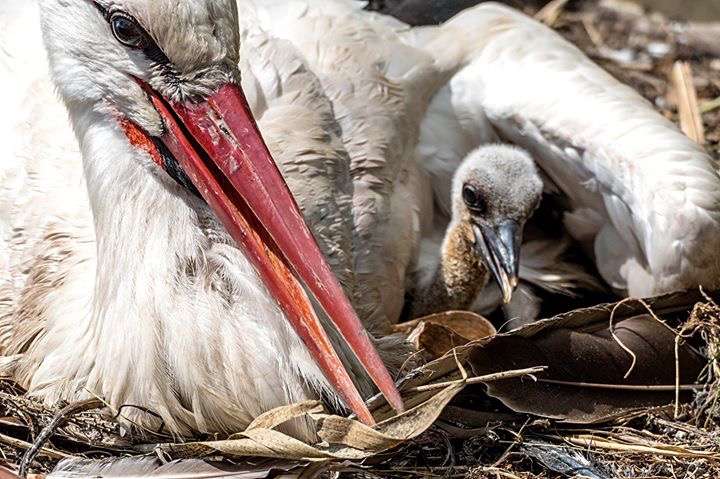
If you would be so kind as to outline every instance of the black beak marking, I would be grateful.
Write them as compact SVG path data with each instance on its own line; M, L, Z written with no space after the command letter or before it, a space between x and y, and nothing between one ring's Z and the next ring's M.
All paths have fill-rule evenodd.
M517 221L508 220L497 226L479 225L473 224L476 251L483 259L502 292L505 305L511 300L514 289L518 286L519 260L522 228Z

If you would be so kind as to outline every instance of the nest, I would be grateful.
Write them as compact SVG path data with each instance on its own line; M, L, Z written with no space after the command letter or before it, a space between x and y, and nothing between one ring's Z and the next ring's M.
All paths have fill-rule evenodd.
M465 313L449 313L419 320L405 326L430 363L408 374L400 389L411 411L395 419L380 397L369 401L374 414L385 419L374 431L349 418L331 415L315 402L292 405L264 414L247 430L229 438L201 437L181 442L159 431L128 435L115 420L124 412L107 409L100 399L50 408L24 396L24 392L10 381L0 381L0 462L13 471L22 463L34 474L47 475L63 460L68 469L110 477L152 474L161 477L277 477L288 474L304 477L415 478L675 477L720 478L720 310L718 296L699 290L641 301L629 300L573 311L510 333L483 339L493 328L484 319ZM649 14L633 4L615 1L575 2L555 0L540 10L524 6L579 47L612 74L637 89L667 117L681 124L685 132L720 158L720 52L710 27L675 23L658 14ZM277 431L279 424L300 416L315 422L321 441L306 445ZM602 388L585 378L598 369L592 354L609 354L618 370L603 371ZM636 341L636 337L660 337L660 343Z
M575 310L513 331L484 338L466 336L493 332L492 326L479 315L447 312L407 324L417 345L435 344L425 352L428 363L406 375L399 388L410 410L395 417L380 396L369 401L369 407L381 421L373 430L352 419L329 414L320 402L313 401L277 408L257 418L245 431L223 438L208 436L179 441L157 430L127 435L115 420L124 412L111 410L99 399L48 408L28 398L12 382L0 382L0 446L5 464L13 470L21 463L38 476L56 470L50 477L137 477L153 473L156 477L220 477L261 478L289 474L317 477L401 478L458 477L658 477L714 478L720 476L720 370L717 360L720 346L720 294L696 290L644 300L627 300ZM301 416L315 423L319 441L306 444L282 433L281 424ZM598 357L607 361L598 368Z

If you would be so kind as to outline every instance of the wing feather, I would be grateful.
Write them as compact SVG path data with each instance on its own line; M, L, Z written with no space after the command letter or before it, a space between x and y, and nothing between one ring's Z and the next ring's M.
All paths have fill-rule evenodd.
M323 92L330 100L343 146L349 157L352 187L353 267L364 294L363 303L376 309L369 314L379 322L394 321L399 315L404 295L406 271L416 257L422 221L430 217L420 212L424 204L417 192L423 188L423 180L416 170L415 148L419 134L419 119L426 110L434 84L439 84L440 76L435 76L431 57L425 52L402 43L394 30L399 25L371 14L357 15L357 3L344 0L323 1L313 0L296 0L283 11L283 5L256 0L262 27L271 35L288 42L301 54L305 63L318 78Z

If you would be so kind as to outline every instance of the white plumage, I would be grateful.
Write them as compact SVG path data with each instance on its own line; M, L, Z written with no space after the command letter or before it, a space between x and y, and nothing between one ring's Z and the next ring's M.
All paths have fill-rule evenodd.
M142 74L142 64L119 49L86 0L66 4L47 0L42 4L54 75L69 108L81 148L77 144L60 102L55 99L40 39L38 8L33 1L3 12L8 28L3 31L3 65L11 82L0 94L22 116L3 129L2 154L2 294L0 298L0 348L7 371L47 403L100 395L114 407L130 403L154 410L172 432L238 431L264 410L331 391L327 383L250 264L210 213L130 145L112 115L106 115L95 98L123 96L125 84L105 93L96 87L115 73L97 68L106 59L118 58L116 65ZM373 28L343 30L326 16L313 21L327 32L304 44L318 55L317 65L307 61L289 41L268 34L253 19L255 6L242 2L241 63L243 84L255 115L275 157L335 271L364 318L386 328L389 314L399 314L404 290L403 277L413 254L388 242L397 239L392 220L406 245L419 242L420 220L392 210L387 196L411 196L416 183L412 131L404 138L397 123L415 117L404 111L418 104L409 101L405 87L423 77L392 77L380 60L392 51L389 46L370 60L330 43L375 41ZM171 31L168 20L194 22L196 33L180 25L193 42L192 36L212 31L206 3L198 0L173 16L153 17L152 12L132 11L153 21L156 31ZM392 98L392 108L385 106L384 138L357 140L344 130L374 128L372 102L352 102L353 88L366 88L366 95ZM211 43L184 47L181 41L170 55L188 63L218 47ZM122 412L127 421L154 428L158 420L130 407ZM345 351L340 351L350 362L362 389L368 390L367 381ZM348 70L334 77L320 68L323 61ZM367 266L377 254L388 260L386 270ZM385 154L397 143L405 147L390 159ZM67 33L78 41L72 47L61 43ZM356 11L355 3L338 1L336 5ZM260 16L273 5L258 2ZM273 21L281 25L283 18L271 9ZM283 12L301 27L292 9ZM154 116L150 110L138 113L143 119ZM95 48L79 51L75 45L91 45ZM74 19L61 24L54 15Z

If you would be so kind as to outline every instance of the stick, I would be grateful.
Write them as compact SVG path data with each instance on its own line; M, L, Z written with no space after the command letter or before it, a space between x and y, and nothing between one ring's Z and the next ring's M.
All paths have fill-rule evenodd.
M674 385L631 385L615 384L597 383L577 382L546 379L538 379L538 382L552 384L599 389L624 390L637 391L660 392L673 392L677 390L682 391L694 391L703 389L708 385L700 384Z
M568 2L570 0L553 0L546 5L535 15L535 19L551 27L554 25L562 12L564 7Z
M548 366L539 366L531 368L507 371L481 376L440 383L425 385L408 389L407 392L421 392L445 388L458 383L475 384L514 378L540 373L546 370Z
M675 457L708 458L706 459L716 460L720 459L720 455L709 451L683 450L681 448L669 446L667 447L657 447L638 444L629 444L618 442L595 436L589 435L573 435L571 436L564 436L564 439L574 445L589 449L595 448L626 453L637 453Z
M617 344L625 351L630 355L631 359L631 364L624 376L624 380L628 378L634 369L637 361L637 357L635 353L622 342L615 332L614 325L614 317L616 312L619 307L627 302L631 301L635 298L626 298L616 304L613 308L610 315L609 322L609 331L612 337Z
M673 66L672 75L673 82L677 96L678 108L681 130L690 138L701 145L705 144L705 135L703 123L700 112L696 90L694 86L692 70L689 64L678 60Z
M32 444L22 440L1 434L0 435L0 442L12 447L19 449L28 450L34 446ZM38 454L47 457L54 459L72 458L73 456L48 448L43 447L39 449Z
M59 411L45 428L38 435L34 443L26 452L21 460L18 475L21 477L26 477L28 468L39 452L43 447L44 443L53 435L56 429L69 419L69 416L90 410L104 407L104 403L96 398L84 401L78 402L69 405Z
M712 100L707 100L701 103L700 112L703 114L708 113L718 108L720 108L720 97L719 97Z

